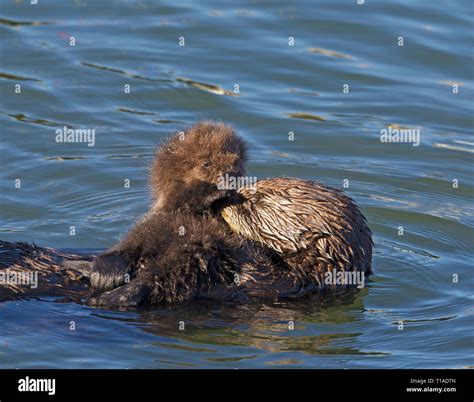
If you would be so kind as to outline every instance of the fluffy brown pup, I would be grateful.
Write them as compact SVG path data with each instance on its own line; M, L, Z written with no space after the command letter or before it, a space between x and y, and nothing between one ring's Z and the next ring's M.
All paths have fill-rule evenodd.
M194 213L202 213L211 209L214 203L231 195L228 189L221 186L223 178L238 177L245 175L244 164L246 160L246 146L244 141L236 135L231 127L222 123L216 123L205 121L197 124L184 131L176 133L172 136L159 147L151 168L150 179L153 201L152 210L171 211L180 211Z

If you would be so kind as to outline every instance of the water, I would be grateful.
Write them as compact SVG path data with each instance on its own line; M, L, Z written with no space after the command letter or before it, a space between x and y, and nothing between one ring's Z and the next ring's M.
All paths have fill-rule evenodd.
M375 235L374 274L369 285L359 293L342 295L332 300L311 299L287 304L236 306L195 304L179 307L117 312L40 300L0 303L0 367L96 368L101 367L178 368L182 367L435 368L473 367L472 252L473 247L472 174L473 73L472 2L466 1L368 1L358 6L356 0L305 2L290 7L286 2L240 1L237 7L220 2L132 1L39 1L38 6L22 0L0 2L1 175L1 240L24 241L60 248L106 248L112 246L150 206L147 173L155 145L169 133L204 117L231 122L250 145L249 174L260 178L282 175L316 179L341 189L348 179L347 191L360 205ZM55 130L64 126L96 130L95 145L55 143ZM381 131L389 126L420 129L421 145L380 142ZM21 84L21 94L15 94L15 84ZM15 179L21 179L21 189L15 188ZM179 321L185 322L185 331L179 331ZM294 132L294 141L288 141L288 132ZM179 46L179 38L184 36L185 46ZM68 235L74 225L76 236ZM402 35L404 46L396 44Z

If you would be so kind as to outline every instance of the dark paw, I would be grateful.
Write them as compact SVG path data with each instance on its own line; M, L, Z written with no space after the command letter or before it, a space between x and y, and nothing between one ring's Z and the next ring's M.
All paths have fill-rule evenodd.
M94 259L90 274L91 287L93 290L106 291L114 289L129 282L133 273L133 269L125 258L115 252L101 255Z
M140 304L145 303L150 293L150 289L145 285L136 281L132 281L132 282L119 287L115 289L90 298L86 302L86 304L96 307L135 307Z

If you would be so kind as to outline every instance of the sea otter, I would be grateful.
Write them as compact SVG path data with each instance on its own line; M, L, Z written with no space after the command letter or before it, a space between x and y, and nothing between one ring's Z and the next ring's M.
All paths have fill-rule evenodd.
M208 206L214 212L221 215L232 231L244 239L255 241L281 258L282 265L300 276L302 288L306 286L322 288L332 284L325 280L327 271L335 272L360 271L367 275L371 274L372 245L372 235L365 218L353 200L341 191L315 182L284 177L260 180L253 186L239 188L237 192L227 189L227 193L216 199ZM154 198L153 209L156 210L170 205L169 198L176 199L183 191L169 190L184 186L184 181L192 182L198 180L216 188L223 177L239 177L245 174L245 162L247 158L247 148L245 143L230 126L209 121L199 123L179 135L175 135L158 150L152 167L150 179ZM197 199L209 199L205 196ZM170 170L176 174L170 175Z
M221 186L223 176L236 178L245 175L246 144L228 125L206 121L199 123L170 137L158 149L150 173L153 202L150 211L118 245L94 259L93 263L67 261L62 265L67 269L80 272L88 278L93 294L87 300L89 304L107 306L134 306L138 304L182 301L200 297L222 299L247 300L251 298L272 298L296 297L312 290L320 290L354 283L328 281L326 273L336 271L370 274L372 245L371 233L362 214L352 200L340 191L311 182L297 179L278 178L258 181L256 190L226 188Z

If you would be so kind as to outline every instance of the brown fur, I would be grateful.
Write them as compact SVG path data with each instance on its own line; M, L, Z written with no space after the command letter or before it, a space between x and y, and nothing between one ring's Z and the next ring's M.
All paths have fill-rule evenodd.
M153 210L167 210L174 211L179 209L200 212L206 210L219 194L225 195L225 191L217 189L219 178L227 175L235 177L244 175L244 164L246 160L246 145L244 141L235 135L231 127L222 123L215 123L204 121L193 126L183 132L176 133L161 145L158 150L151 168L150 178L153 200Z
M76 255L25 243L11 243L0 240L0 271L5 275L9 272L24 275L38 274L38 286L33 288L30 284L0 283L0 301L17 299L23 297L52 296L75 297L85 297L90 291L87 278L77 270L65 268L62 263L66 261L82 264L87 264L90 259L83 256Z
M243 188L238 191L245 201L238 204L228 206L222 210L222 215L231 228L242 237L258 242L275 251L291 269L292 272L297 273L302 282L315 285L319 288L324 288L324 276L327 270L350 271L355 270L371 274L372 238L366 220L353 200L340 191L314 182L293 178L272 178L258 181L256 190Z
M179 213L161 212L148 215L132 229L125 239L112 250L96 259L93 270L103 282L93 281L92 285L97 295L89 300L90 304L112 306L110 305L132 306L143 303L152 304L163 302L180 302L198 298L207 298L223 300L247 300L254 297L276 299L293 286L288 280L285 269L277 269L275 262L268 253L254 243L240 239L226 229L225 224L212 217L195 216ZM115 281L110 290L102 286L110 286L110 275ZM121 274L121 282L119 287L115 286ZM130 282L123 280L126 275L130 276Z

